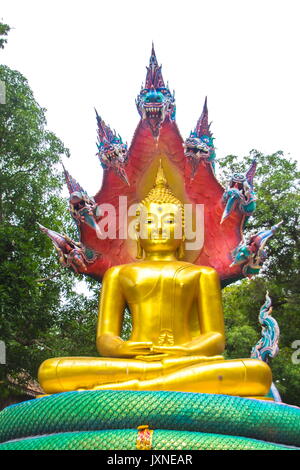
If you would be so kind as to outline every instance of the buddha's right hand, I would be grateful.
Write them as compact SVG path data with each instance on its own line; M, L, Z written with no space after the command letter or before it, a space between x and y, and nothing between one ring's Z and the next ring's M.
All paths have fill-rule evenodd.
M98 350L101 355L105 357L133 357L139 355L144 355L152 353L153 342L146 342L124 341L120 337L108 334L100 336L97 340L97 344Z
M141 342L127 341L123 341L123 344L121 348L122 354L126 355L127 356L132 356L143 355L152 354L152 350L153 344L152 342Z

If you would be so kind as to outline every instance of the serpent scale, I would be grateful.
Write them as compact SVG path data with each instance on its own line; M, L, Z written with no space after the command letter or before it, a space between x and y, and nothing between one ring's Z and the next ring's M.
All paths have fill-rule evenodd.
M281 449L287 446L300 447L300 409L296 407L277 403L223 395L176 392L134 391L107 391L91 391L69 392L48 396L10 406L0 412L0 450L11 449L135 449L138 425L147 425L154 430L152 448L157 449L272 449Z

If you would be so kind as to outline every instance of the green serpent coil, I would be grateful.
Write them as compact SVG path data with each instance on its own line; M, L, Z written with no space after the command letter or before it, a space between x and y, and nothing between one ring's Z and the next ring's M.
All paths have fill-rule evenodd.
M300 409L292 406L270 402L223 395L175 392L135 391L111 391L91 391L69 392L43 397L7 407L0 414L0 449L136 449L138 429L139 425L147 425L154 430L151 445L151 449L183 449L188 450L199 449L276 449L300 447Z

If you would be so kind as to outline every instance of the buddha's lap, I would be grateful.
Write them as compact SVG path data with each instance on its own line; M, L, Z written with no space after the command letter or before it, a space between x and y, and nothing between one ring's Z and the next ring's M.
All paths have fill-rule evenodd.
M211 361L168 368L164 367L161 361L147 362L140 360L130 359L94 357L67 357L48 359L42 364L39 371L39 380L46 393L54 393L82 388L92 388L97 385L120 383L135 379L146 386L161 387L169 383L169 388L174 389L178 386L178 391L185 391L192 387L192 391L201 391L201 386L204 387L203 391L214 393L229 393L233 384L235 389L241 386L241 392L245 384L249 385L254 394L260 394L267 393L272 381L271 369L264 362L253 359L239 359L224 361ZM205 384L210 384L207 390ZM249 393L248 388L245 393ZM190 385L194 383L199 385Z

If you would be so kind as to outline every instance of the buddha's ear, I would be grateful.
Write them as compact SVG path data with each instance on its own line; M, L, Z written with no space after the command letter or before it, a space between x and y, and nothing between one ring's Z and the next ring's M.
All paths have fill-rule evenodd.
M140 242L140 238L138 237L137 237L137 251L136 258L138 259L142 259L143 257L143 249Z
M184 258L185 254L184 239L185 238L183 238L181 243L177 250L177 255L178 259L180 259Z
M135 227L136 234L137 250L136 258L138 259L142 259L143 257L143 249L140 242L140 222L136 222Z

